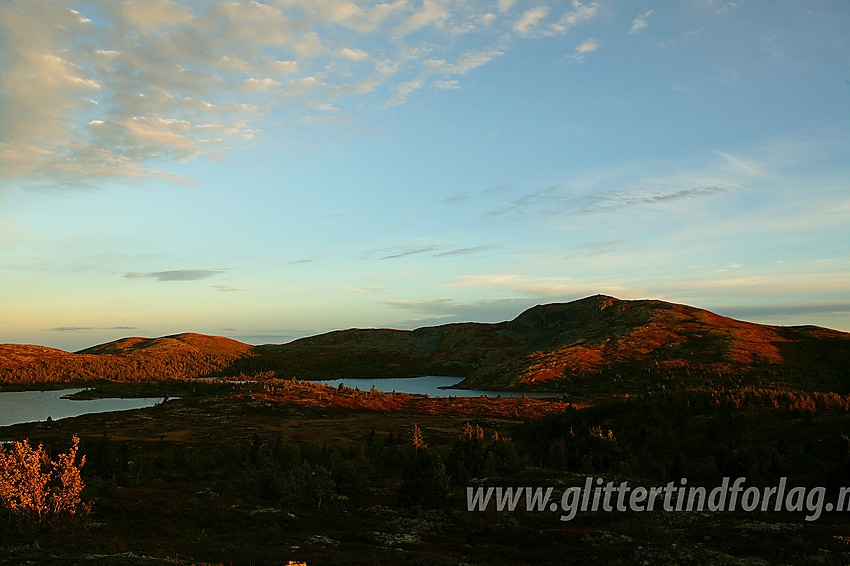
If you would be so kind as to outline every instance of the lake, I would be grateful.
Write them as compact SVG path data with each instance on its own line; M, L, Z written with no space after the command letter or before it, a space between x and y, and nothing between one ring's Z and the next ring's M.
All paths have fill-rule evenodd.
M63 418L79 416L84 414L127 410L150 407L163 401L161 397L153 398L109 398L86 400L75 400L62 398L84 389L61 389L63 390L41 391L0 392L0 427L27 422L45 421L49 415L54 421Z
M63 390L42 391L0 392L0 427L27 422L45 421L48 416L54 420L94 413L129 410L150 407L163 401L161 397L151 398L109 398L86 400L77 400L62 398L84 389L61 389ZM368 391L374 386L377 391L419 394L426 394L432 397L446 397L453 396L470 397L487 396L518 397L522 396L522 392L506 392L466 389L443 389L461 383L462 378L442 376L423 376L410 378L351 378L317 381L337 388L341 382L348 387ZM540 392L530 392L525 395L531 398L553 397L557 394Z
M460 383L464 378L441 376L424 376L408 378L348 378L317 381L337 388L341 382L347 387L368 391L374 386L377 391L390 392L395 391L399 393L426 394L432 397L447 397L451 396L470 397L487 396L494 397L500 395L504 397L521 397L523 392L511 392L470 389L443 389ZM558 394L539 392L530 392L525 395L530 398L540 398L556 396Z

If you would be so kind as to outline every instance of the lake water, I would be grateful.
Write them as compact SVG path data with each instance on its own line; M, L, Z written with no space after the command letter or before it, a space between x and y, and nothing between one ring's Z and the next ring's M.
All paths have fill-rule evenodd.
M409 378L349 378L317 381L337 388L341 382L347 387L368 391L374 386L377 391L390 392L395 391L401 393L426 394L432 397L447 397L451 396L470 397L486 396L493 397L500 395L504 397L521 397L523 392L511 392L465 389L442 389L460 383L463 378L440 376L425 376ZM525 395L531 398L553 397L554 393L530 392Z
M162 402L163 398L110 398L86 400L63 399L83 389L61 389L63 390L43 391L0 392L0 427L27 422L45 421L48 416L55 420L91 413L118 411L150 407ZM378 391L420 394L426 394L432 397L445 397L454 396L469 397L488 396L517 397L522 396L522 392L506 392L464 389L443 389L461 383L462 378L441 376L425 376L410 378L351 378L317 381L337 388L342 381L347 387L368 391L374 386ZM552 393L530 392L526 395L531 398L552 397Z
M0 392L0 427L27 422L45 421L49 415L54 420L91 413L118 411L150 407L164 400L160 398L110 398L86 400L63 399L63 396L71 395L84 389L62 389L64 390L42 391Z

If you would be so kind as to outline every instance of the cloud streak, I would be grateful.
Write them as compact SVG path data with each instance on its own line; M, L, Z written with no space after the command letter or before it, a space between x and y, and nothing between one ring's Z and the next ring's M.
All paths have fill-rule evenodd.
M431 257L446 257L463 256L474 255L494 250L499 247L495 245L481 245L472 247L460 248L446 251L435 254Z
M433 245L427 245L425 246L416 246L394 247L373 249L363 253L360 259L370 259L375 258L379 260L398 259L410 256L422 254L437 250L439 246Z
M161 282L188 281L196 281L212 277L226 272L226 270L187 269L175 270L152 272L130 272L123 275L126 278L151 278ZM234 290L232 288L219 290Z
M135 326L123 326L103 327L81 326L60 326L51 328L48 330L55 332L82 332L94 330L136 330L139 328Z
M611 212L633 207L657 205L681 200L706 197L729 192L732 187L715 185L667 190L658 189L650 191L641 188L625 190L616 190L604 191L594 194L577 195L572 193L566 186L556 185L526 194L507 203L491 209L487 212L488 216L495 217L511 214L524 214L530 212L541 212L548 215L566 217Z
M796 316L803 315L842 314L850 314L850 302L835 302L833 303L809 303L774 305L744 306L719 307L715 310L731 317L745 319L750 318L775 317L792 315Z

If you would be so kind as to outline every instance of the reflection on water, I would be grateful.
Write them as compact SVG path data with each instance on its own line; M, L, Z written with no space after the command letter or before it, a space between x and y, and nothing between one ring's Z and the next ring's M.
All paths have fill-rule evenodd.
M64 390L40 391L0 392L0 427L15 424L28 422L43 421L50 417L54 420L91 413L118 411L150 407L165 400L161 398L111 398L84 400L63 399L62 397L76 393L84 389L62 389Z
M318 381L318 383L323 383L335 387L342 383L347 387L368 391L373 387L378 391L420 394L426 394L432 397L446 397L450 396L469 397L487 396L518 397L523 396L522 392L511 392L465 389L441 389L461 383L462 378L441 376L424 376L411 378L349 378ZM525 395L535 398L552 397L552 393L533 392Z

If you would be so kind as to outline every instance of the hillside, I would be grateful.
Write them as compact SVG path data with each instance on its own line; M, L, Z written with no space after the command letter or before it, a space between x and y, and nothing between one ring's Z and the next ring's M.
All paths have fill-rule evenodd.
M426 375L452 375L466 378L463 387L493 389L542 389L582 394L605 393L636 393L656 388L753 385L839 392L850 392L850 334L812 326L790 327L768 326L731 319L698 308L655 300L629 301L598 295L571 302L535 306L510 321L495 324L473 323L450 324L407 331L384 329L353 329L327 333L279 345L250 346L231 339L193 334L182 334L155 339L127 338L74 353L33 346L0 345L0 381L62 381L103 378L125 380L180 379L213 375L261 375L265 377L312 379L344 377L396 377Z
M511 321L493 324L465 323L422 328L411 331L358 329L332 332L282 345L257 347L257 356L246 362L255 370L275 371L279 377L318 378L352 376L407 376L433 374L465 376L464 387L490 389L541 389L582 393L605 392L631 393L668 386L734 385L745 384L847 392L850 387L850 334L812 326L794 327L771 326L739 321L698 308L655 300L629 301L598 295L571 302L541 305L529 309Z
M805 389L846 391L850 382L850 334L817 327L782 327L743 322L693 307L654 300L625 301L603 296L596 296L569 303L538 306L528 310L506 325L511 333L526 337L527 341L522 353L498 363L478 368L466 381L467 386L528 387L550 387L573 391L598 388L600 380L614 389L639 391L644 387L656 388L670 382L687 385L740 384L801 387Z
M144 338L127 338L86 349L76 353L38 346L6 344L0 346L0 383L53 382L105 379L121 381L150 381L199 377L226 370L236 359L250 354L253 347L231 339L190 333L152 339Z

